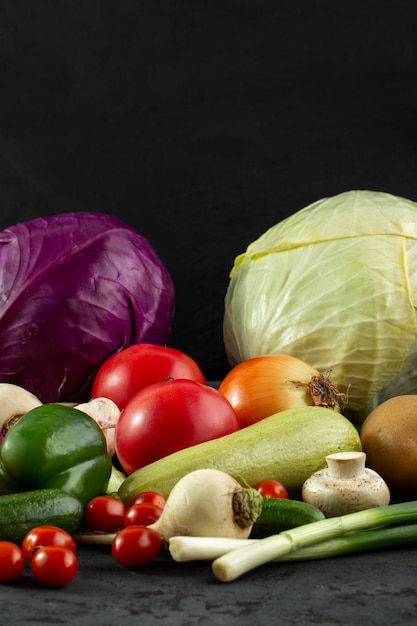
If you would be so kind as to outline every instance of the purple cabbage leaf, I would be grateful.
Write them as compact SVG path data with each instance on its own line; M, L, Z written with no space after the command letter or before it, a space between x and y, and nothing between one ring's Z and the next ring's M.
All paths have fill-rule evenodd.
M17 384L32 392L43 402L80 402L89 400L93 379L100 365L112 354L133 344L142 342L166 345L169 336L175 307L175 294L170 274L148 240L118 218L106 214L78 212L38 218L9 227L0 233L0 381Z

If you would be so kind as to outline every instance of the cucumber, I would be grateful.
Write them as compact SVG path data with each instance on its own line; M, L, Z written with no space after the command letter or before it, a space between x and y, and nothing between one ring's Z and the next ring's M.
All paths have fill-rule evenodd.
M154 490L167 497L175 484L187 473L200 468L213 468L218 469L232 476L239 481L254 485L266 478L277 480L284 484L291 497L299 497L303 483L315 472L326 467L326 455L336 452L347 451L361 451L361 441L357 430L349 420L332 409L309 406L280 412L228 435L181 450L137 470L128 476L119 488L119 495L126 505L141 491Z
M263 500L261 513L254 524L251 533L250 538L262 538L273 534L277 534L288 529L325 519L324 514L317 508L307 503L291 499L281 499L268 497Z
M71 495L58 489L40 489L0 496L0 541L9 541L20 544L27 532L40 525L53 525L63 529L70 533L74 532L81 526L84 508L81 502Z

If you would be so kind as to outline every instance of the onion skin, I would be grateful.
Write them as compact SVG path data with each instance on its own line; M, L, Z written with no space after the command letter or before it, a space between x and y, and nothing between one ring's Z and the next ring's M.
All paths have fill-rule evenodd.
M238 364L228 373L219 386L219 392L230 402L238 417L241 428L246 427L274 414L293 408L300 408L308 406L320 406L330 408L340 412L340 406L338 400L343 401L345 395L339 394L329 377L324 377L317 369L303 361L290 355L281 354L277 355L265 355L248 359ZM315 382L319 384L322 393L316 395L314 386Z

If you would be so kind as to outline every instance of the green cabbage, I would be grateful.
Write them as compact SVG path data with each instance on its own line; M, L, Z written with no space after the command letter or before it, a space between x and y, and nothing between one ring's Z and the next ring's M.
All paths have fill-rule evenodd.
M417 286L417 203L387 193L368 191L349 191L313 203L272 227L250 245L235 261L225 299L224 326L224 346L231 366L254 356L279 353L293 355L307 362L323 373L329 373L341 392L348 394L348 409L365 414L376 404L391 396L417 392L417 331L416 308Z

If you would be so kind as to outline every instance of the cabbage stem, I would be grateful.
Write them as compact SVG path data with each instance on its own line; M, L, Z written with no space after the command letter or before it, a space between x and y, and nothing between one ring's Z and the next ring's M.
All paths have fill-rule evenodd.
M380 526L417 522L417 501L408 502L378 507L323 520L297 527L235 549L214 560L212 568L214 574L221 582L229 582L264 564L285 556L302 548L336 538L356 530L370 529Z

